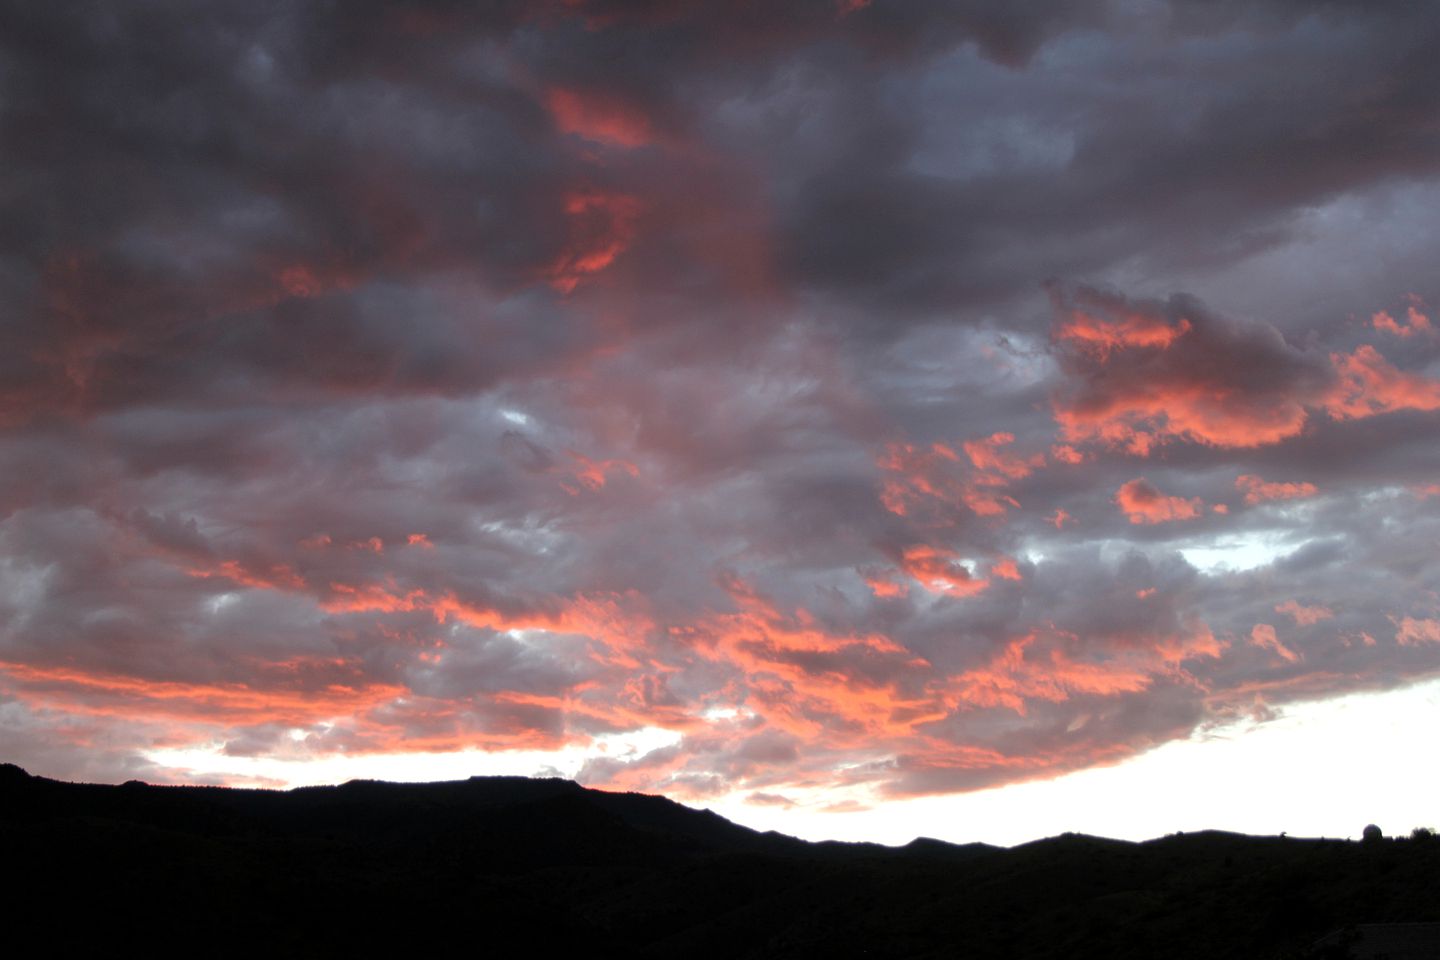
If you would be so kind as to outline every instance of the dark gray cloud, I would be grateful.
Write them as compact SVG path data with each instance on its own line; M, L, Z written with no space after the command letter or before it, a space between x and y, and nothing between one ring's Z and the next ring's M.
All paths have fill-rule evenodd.
M472 749L553 751L589 782L709 796L736 790L771 799L822 786L856 797L969 789L1114 761L1227 718L1271 716L1288 701L1396 686L1440 670L1435 560L1440 354L1435 277L1437 18L1425 10L1336 3L667 3L0 4L0 130L8 162L0 240L0 719L15 759L38 773L99 779L223 777L227 762Z

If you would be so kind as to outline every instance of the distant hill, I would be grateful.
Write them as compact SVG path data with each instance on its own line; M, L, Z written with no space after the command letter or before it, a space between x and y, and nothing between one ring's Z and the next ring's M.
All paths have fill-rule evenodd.
M1070 834L1009 849L922 839L900 849L869 844L813 843L748 829L660 797L595 791L560 779L490 778L422 785L366 781L288 791L61 783L0 767L0 863L20 892L5 903L6 935L38 934L48 955L120 948L214 956L369 956L394 950L507 956L574 952L587 958L935 957L1000 958L1328 958L1349 956L1366 937L1344 935L1359 924L1440 922L1440 841L1422 838L1361 843L1198 833L1137 844Z

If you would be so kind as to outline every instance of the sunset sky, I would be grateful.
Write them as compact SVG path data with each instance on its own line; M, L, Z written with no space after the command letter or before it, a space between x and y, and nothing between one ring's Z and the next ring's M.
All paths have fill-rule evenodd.
M567 776L593 787L657 793L787 834L903 842L917 833L1008 843L1069 829L1136 837L1203 828L1357 836L1367 819L1399 832L1440 822L1440 776L1415 764L1436 751L1440 714L1440 5L1332 0L793 0L496 0L492 2L0 2L0 759L57 779L285 786L365 777L428 780L497 772Z

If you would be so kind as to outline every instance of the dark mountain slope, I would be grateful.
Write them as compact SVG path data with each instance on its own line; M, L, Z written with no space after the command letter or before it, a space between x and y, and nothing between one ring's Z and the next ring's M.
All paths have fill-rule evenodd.
M195 787L105 786L60 783L0 767L0 861L19 890L6 909L10 934L37 933L50 953L135 946L151 952L301 956L371 955L384 951L569 952L624 957L1295 957L1329 931L1352 923L1440 920L1440 841L1412 840L1360 844L1206 833L1171 837L1139 844L1068 835L1009 849L921 840L899 849L867 844L810 843L753 831L658 797L590 791L568 781L489 778L438 784L352 783L284 792Z

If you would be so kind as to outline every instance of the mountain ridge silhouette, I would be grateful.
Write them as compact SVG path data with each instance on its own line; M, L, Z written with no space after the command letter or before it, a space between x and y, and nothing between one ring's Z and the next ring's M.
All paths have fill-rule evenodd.
M334 956L533 941L549 952L584 950L589 956L800 957L1077 957L1342 957L1310 948L1325 935L1360 923L1440 921L1440 842L1415 838L1372 844L1207 832L1174 835L1140 843L1069 834L1008 848L918 838L903 847L805 840L752 829L655 795L596 791L567 780L496 777L418 784L366 780L281 791L205 786L99 785L51 780L0 764L0 847L11 878L22 881L9 913L54 950L97 949L131 940L201 943L214 955Z

